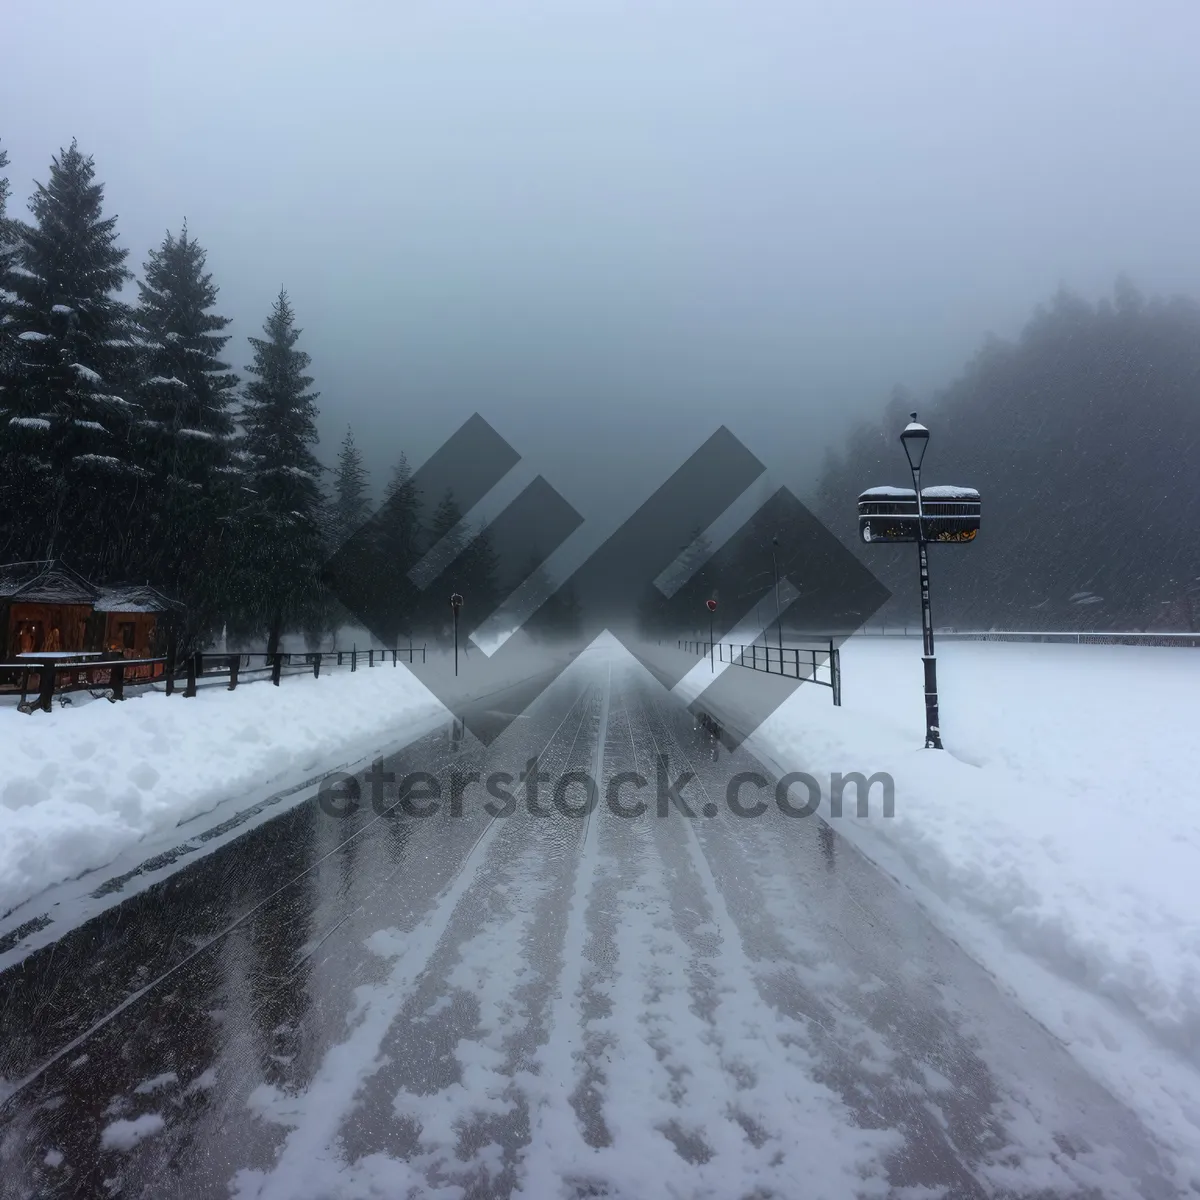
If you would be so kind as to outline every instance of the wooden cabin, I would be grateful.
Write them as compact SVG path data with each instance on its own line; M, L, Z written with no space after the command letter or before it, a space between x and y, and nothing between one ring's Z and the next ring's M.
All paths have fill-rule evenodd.
M15 656L26 653L71 651L119 654L126 658L144 658L163 655L171 616L179 610L178 604L148 585L98 587L58 560L41 560L0 565L0 662L13 662Z

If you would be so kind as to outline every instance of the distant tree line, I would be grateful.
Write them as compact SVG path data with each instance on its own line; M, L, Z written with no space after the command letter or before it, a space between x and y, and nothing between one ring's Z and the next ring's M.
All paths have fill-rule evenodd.
M0 562L56 557L98 582L148 582L186 604L185 645L204 645L224 627L234 641L276 648L284 632L304 632L312 644L349 617L325 587L323 565L372 513L370 481L349 429L331 470L317 460L316 394L288 295L280 291L240 377L229 364L227 325L203 250L185 225L146 256L134 304L120 297L131 274L91 160L73 143L54 159L22 222L8 212L7 156L0 146ZM920 404L898 388L877 422L864 424L825 462L814 509L894 594L883 615L911 621L918 610L911 547L861 547L856 540L855 499L869 485L909 482L897 436L913 406L933 431L924 482L975 485L983 494L983 530L974 545L933 549L935 619L939 624L1047 628L1200 628L1200 487L1200 306L1188 299L1146 300L1123 279L1112 297L1094 305L1061 291L1012 344L990 339L952 385ZM418 498L403 456L385 487L383 509L371 525L371 555L405 571L436 545L458 559L454 582L478 611L489 610L526 576L530 591L554 594L554 584L531 563L502 571L485 530L466 529L453 495ZM428 594L391 608L394 637L447 628L447 596ZM642 599L642 624L666 634L675 619L656 593ZM770 554L771 530L755 535L744 570L760 574ZM713 587L712 571L695 570L681 596ZM559 598L564 629L579 619L572 597Z
M938 395L920 403L898 388L878 420L855 430L840 454L830 454L820 478L815 509L892 591L894 599L883 614L915 621L919 612L913 547L863 547L856 542L856 496L872 484L912 485L898 437L913 407L932 431L921 483L972 485L982 494L982 529L974 544L931 549L935 623L963 628L1168 629L1197 631L1200 619L1200 304L1184 298L1146 300L1123 277L1111 297L1093 305L1062 290L1033 317L1016 343L989 339L958 379Z
M119 295L132 276L117 240L115 216L105 216L94 164L74 143L52 160L46 184L38 184L26 223L8 213L7 155L0 147L0 563L57 557L97 582L148 582L186 605L183 646L204 646L224 628L235 643L276 649L285 631L304 632L312 645L349 617L323 586L322 564L371 514L369 479L349 429L331 472L316 458L316 399L290 298L281 290L251 350L243 378L229 366L227 319L216 311L218 289L206 267L206 252L184 226L147 255L133 305ZM453 494L442 497L426 523L403 456L387 486L387 551L412 562L447 536L471 552L462 565L461 586L481 606L497 595L500 583L486 533L465 530ZM443 626L446 596L410 615L405 632Z

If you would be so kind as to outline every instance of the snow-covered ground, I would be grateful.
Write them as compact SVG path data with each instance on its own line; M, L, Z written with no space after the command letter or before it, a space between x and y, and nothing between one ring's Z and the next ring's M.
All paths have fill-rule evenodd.
M895 816L883 818L877 792L866 819L855 816L851 792L837 830L911 891L916 901L1097 1078L1177 1151L1186 1177L1200 1180L1200 788L1195 779L1200 650L947 642L938 647L944 753L923 750L922 670L916 640L861 637L843 648L844 707L833 709L828 689L804 686L753 736L752 749L781 772L804 769L825 782L833 771L889 772L895 781ZM96 702L31 717L0 707L0 913L51 885L103 865L145 840L246 791L288 781L373 752L402 727L417 725L441 710L431 694L406 670L388 668L224 689L205 690L193 700L147 693L118 705ZM705 662L677 690L685 695L712 678ZM742 668L729 668L755 687L763 681Z
M913 892L937 923L988 969L1115 1094L1123 1098L1180 1151L1200 1184L1200 755L1200 651L1191 649L952 642L937 647L944 753L924 750L921 651L918 640L854 638L843 649L844 705L834 709L827 689L803 686L759 731L750 745L780 770L807 770L825 782L833 771L889 772L895 779L895 817L883 818L877 787L867 819L855 816L852 789L836 829ZM692 682L708 682L703 669Z
M409 670L387 666L381 670L329 670L318 680L306 675L285 677L278 688L262 681L244 684L232 692L221 686L202 688L194 699L147 690L118 704L95 701L23 715L10 703L0 710L0 916L50 886L108 864L139 843L232 799L269 786L285 787L319 771L371 754L405 727L442 710L437 701Z

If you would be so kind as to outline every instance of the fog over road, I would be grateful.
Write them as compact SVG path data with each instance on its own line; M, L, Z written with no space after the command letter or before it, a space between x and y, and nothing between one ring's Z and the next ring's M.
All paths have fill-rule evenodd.
M1170 1196L1153 1138L884 877L820 819L787 817L775 802L773 776L744 749L729 754L647 671L618 649L595 646L525 709L535 687L487 698L499 722L520 714L488 748L454 724L418 740L360 783L361 804L339 816L305 801L104 913L0 976L0 1196L483 1197ZM741 804L767 803L760 816L737 816L727 803L730 778L757 771L769 786L744 785ZM402 810L396 787L415 771L430 774ZM538 801L519 777L538 758ZM660 792L663 773L693 817ZM587 777L598 781L595 809L586 810Z

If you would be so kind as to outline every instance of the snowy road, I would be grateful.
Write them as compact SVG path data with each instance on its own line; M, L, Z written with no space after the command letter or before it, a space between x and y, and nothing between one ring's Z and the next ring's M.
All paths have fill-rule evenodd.
M647 672L617 653L593 648L488 748L441 730L387 761L379 816L365 780L359 809L336 817L304 803L170 877L0 975L0 1196L481 1197L1171 1196L1152 1137L883 876L820 820L784 816L770 788L743 787L740 803L768 802L758 817L731 813L727 784L740 771L771 775L744 752L721 752ZM394 782L427 771L441 791L437 811L421 818L399 807ZM554 806L554 787L572 772L561 806L585 809L586 775L600 782L591 814L566 815ZM508 803L482 783L500 771L513 777L511 815L489 815ZM536 756L542 780L536 805L518 776ZM492 697L497 712L522 710L525 694ZM666 792L686 774L677 794L693 819Z

